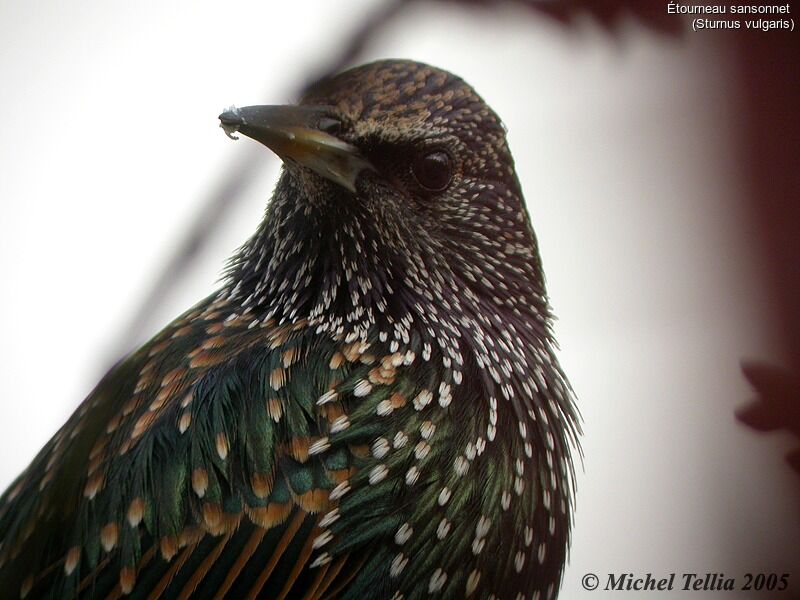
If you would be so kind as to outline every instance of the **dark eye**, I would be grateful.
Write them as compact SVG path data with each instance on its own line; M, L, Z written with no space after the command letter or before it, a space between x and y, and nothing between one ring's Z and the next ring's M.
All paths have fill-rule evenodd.
M417 181L421 187L430 192L440 192L447 188L452 178L452 162L450 156L447 152L440 150L428 150L418 155L414 160L412 167L412 171Z
M341 132L342 125L341 121L335 118L331 117L322 117L318 123L318 129L322 131L331 135L336 135Z

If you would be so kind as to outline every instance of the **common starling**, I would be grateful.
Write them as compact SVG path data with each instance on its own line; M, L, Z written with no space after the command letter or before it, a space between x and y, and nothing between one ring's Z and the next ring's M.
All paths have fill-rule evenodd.
M281 156L285 164L261 225L231 260L222 286L113 368L0 499L0 592L4 597L55 598L418 598L428 596L545 600L557 595L568 546L574 482L571 455L580 430L572 393L555 356L550 314L537 246L501 121L467 83L445 71L411 61L390 59L355 68L313 85L297 106L257 106L228 110L219 116L224 130L258 140Z

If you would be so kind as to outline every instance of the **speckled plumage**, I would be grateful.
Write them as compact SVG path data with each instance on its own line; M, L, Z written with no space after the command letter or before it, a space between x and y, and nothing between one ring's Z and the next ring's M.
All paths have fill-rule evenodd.
M500 120L469 86L449 73L410 61L381 61L346 72L314 87L301 103L326 106L341 125L335 136L356 148L375 167L358 175L355 194L293 161L287 161L262 225L231 262L224 285L111 371L0 500L0 588L31 597L362 598L552 598L557 594L568 544L573 485L570 446L577 441L578 421L569 387L556 360L542 271L533 233ZM427 147L445 150L453 162L452 179L444 190L430 194L416 184L408 162Z

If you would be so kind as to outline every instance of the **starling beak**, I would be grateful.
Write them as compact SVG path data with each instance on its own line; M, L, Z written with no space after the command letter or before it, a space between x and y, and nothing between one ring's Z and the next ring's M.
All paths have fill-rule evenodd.
M221 126L230 138L237 131L265 145L285 160L291 160L342 186L352 192L356 191L355 183L362 170L373 169L369 162L359 154L358 149L323 131L321 127L328 127L339 122L330 117L331 109L324 107L294 106L252 106L241 108L233 108L219 115Z
M579 421L571 389L558 363L538 248L500 118L468 84L444 70L398 59L356 67L315 85L295 107L260 106L229 110L219 117L229 135L238 131L270 147L285 164L261 225L232 259L221 288L167 326L162 332L113 368L0 499L0 588L2 595L35 598L341 598L345 600L419 599L426 596L550 600L557 595L568 548L574 487L571 451L577 444Z

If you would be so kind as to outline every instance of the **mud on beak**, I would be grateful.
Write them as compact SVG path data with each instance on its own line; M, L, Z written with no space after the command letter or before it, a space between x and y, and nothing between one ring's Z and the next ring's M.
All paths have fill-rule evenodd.
M285 161L291 160L342 186L352 192L356 192L355 182L362 170L375 168L360 153L356 147L321 129L320 125L329 127L333 120L330 115L330 107L304 106L263 105L229 109L219 115L220 125L229 137L237 139L234 134L238 132L265 145Z

